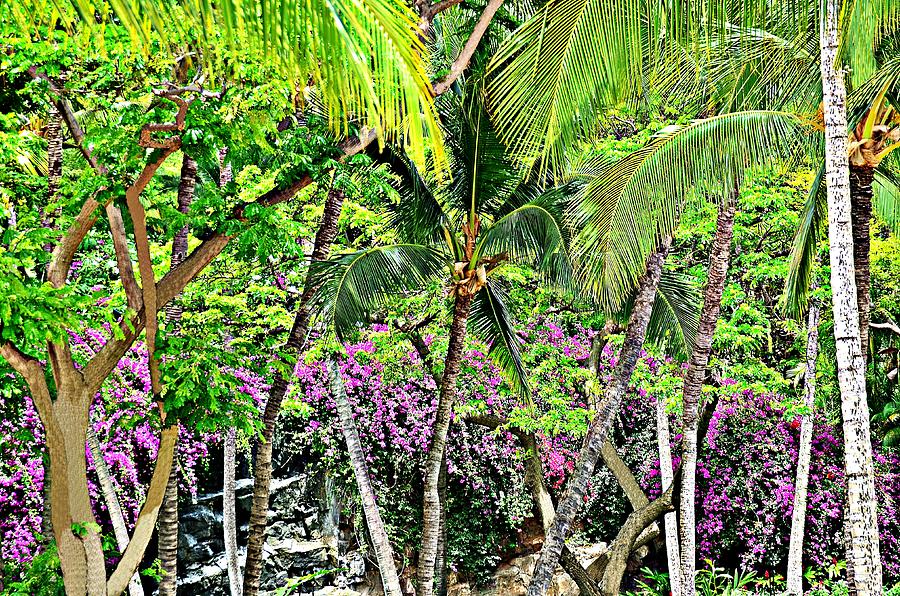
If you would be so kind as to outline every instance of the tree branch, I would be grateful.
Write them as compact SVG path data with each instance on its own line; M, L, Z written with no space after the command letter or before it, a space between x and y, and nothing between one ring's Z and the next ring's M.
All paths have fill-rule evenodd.
M434 83L432 93L436 97L447 91L468 66L495 13L503 5L503 0L490 0L475 26L472 33L466 42L460 54L453 63L448 74Z
M130 540L121 559L107 582L107 596L118 596L126 589L131 578L136 572L155 528L157 516L162 503L171 468L173 464L175 443L178 435L178 428L176 424L162 431L155 467L144 504L139 514Z
M130 253L127 242L126 232L120 209L111 203L105 206L116 255L117 264L122 284L126 295L129 308L136 312L140 310L143 304L141 293L134 274Z

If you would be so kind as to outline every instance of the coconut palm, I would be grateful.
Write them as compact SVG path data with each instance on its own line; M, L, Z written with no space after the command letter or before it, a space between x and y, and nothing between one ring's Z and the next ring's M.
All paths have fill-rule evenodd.
M453 180L438 180L419 171L411 161L401 156L393 160L394 169L400 176L401 199L391 218L401 243L376 247L340 256L317 268L318 303L339 338L347 337L394 293L421 290L429 280L441 280L449 286L453 303L448 345L441 380L433 438L428 452L425 475L423 540L419 555L419 581L421 594L432 595L441 507L438 484L463 351L468 331L489 344L491 355L514 389L524 396L529 390L519 351L519 342L505 305L505 294L501 273L507 264L531 264L547 283L566 286L572 277L567 251L567 237L562 221L564 203L577 183L543 189L523 176L508 157L490 125L479 96L474 92L464 98L451 98L445 125Z

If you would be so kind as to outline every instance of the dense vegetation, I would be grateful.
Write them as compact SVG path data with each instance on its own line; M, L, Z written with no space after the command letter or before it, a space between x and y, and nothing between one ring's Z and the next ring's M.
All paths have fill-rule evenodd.
M894 0L802 2L692 1L679 10L656 0L357 2L123 0L107 3L13 0L0 13L0 595L177 593L179 510L200 492L219 492L231 596L259 594L274 476L287 461L339 485L354 547L364 551L386 595L444 595L460 581L488 587L504 562L534 554L527 594L542 595L564 574L585 594L900 594L900 151L900 4ZM248 530L235 523L235 473L253 478ZM606 545L587 568L574 552L598 542ZM303 592L308 577L297 577L277 593Z

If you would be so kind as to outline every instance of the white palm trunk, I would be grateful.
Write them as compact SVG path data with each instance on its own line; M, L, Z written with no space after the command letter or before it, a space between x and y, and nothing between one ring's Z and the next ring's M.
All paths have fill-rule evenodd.
M820 44L824 107L825 145L831 276L838 380L841 394L847 487L847 503L845 511L845 533L848 537L847 558L851 593L861 596L881 595L882 583L874 476L865 380L864 358L861 349L853 254L846 104L846 89L837 62L840 0L823 0L824 11Z
M804 384L804 406L805 412L802 418L794 498L787 573L787 594L799 596L803 594L803 570L802 565L810 458L815 414L816 361L818 353L818 330L820 311L818 304L813 300L809 306L808 321L808 332L806 356L806 368Z
M666 401L662 399L657 399L657 427L662 493L666 491L672 484L674 480L670 439L669 419L666 410ZM671 512L664 515L664 526L671 596L681 596L680 555L677 516L675 512Z
M236 483L235 479L236 457L236 431L232 427L226 435L224 446L223 495L223 526L225 554L231 596L242 596L242 579L240 571L238 557L236 507Z

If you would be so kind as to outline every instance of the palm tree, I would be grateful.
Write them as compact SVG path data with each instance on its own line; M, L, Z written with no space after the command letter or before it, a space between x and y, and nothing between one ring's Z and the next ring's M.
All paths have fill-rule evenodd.
M25 0L0 6L0 18L17 24L22 31L41 31L47 23L102 35L107 26L122 26L145 52L159 52L159 46L182 54L185 45L192 47L188 55L202 65L207 81L226 81L243 67L265 63L287 79L316 87L335 131L347 132L349 114L374 133L365 138L388 137L404 143L412 157L423 162L426 152L439 167L443 162L440 134L425 65L423 47L414 30L415 16L398 0L341 1L312 4L282 2L262 12L255 1L171 2L160 0L127 0L109 5L89 1L55 2L49 11L43 2ZM131 258L118 250L121 277L129 297L142 298L145 308L130 310L121 323L123 337L114 339L78 373L62 328L38 359L7 340L0 345L0 353L25 378L47 428L53 527L68 594L121 594L139 564L150 539L174 457L175 431L165 429L153 480L126 553L108 580L101 544L87 492L84 449L90 401L119 358L146 326L151 364L158 312L225 247L230 237L218 232L203 241L200 247L156 287L139 197L147 181L175 150L170 147L154 158L128 192L143 284L140 288L130 273ZM55 289L64 287L73 256L95 221L98 206L93 197L86 197L76 223L55 247L48 277ZM47 79L56 105L77 148L99 176L105 176L108 169L93 156L71 107L49 77L35 69L33 76ZM259 200L265 205L287 200L310 181L291 181ZM124 225L111 230L117 241L125 238ZM52 362L53 383L46 382L51 373L46 362ZM347 150L357 152L366 140ZM162 390L156 381L153 392Z
M803 596L803 550L811 445L815 419L816 362L818 355L818 329L820 317L820 310L817 301L813 300L810 304L808 315L807 330L806 367L804 378L804 409L802 418L798 451L798 458L787 571L787 592L793 596Z
M863 595L880 594L882 581L876 500L865 379L865 363L859 340L860 335L853 262L853 240L851 220L850 174L848 162L846 92L843 77L838 68L838 28L840 0L825 0L820 44L825 132L825 170L827 185L829 244L838 380L841 390L845 445L845 465L847 474L848 500L845 516L845 534L850 538L847 546L848 572L852 592Z
M717 316L730 240L736 189L746 170L779 159L791 158L797 146L786 146L784 139L797 137L802 130L800 120L789 113L763 112L741 112L699 120L689 125L667 127L646 146L616 162L610 163L600 160L586 163L579 172L586 184L573 217L573 228L580 230L572 243L577 276L608 312L615 312L633 285L653 242L660 242L674 232L682 210L698 200L716 200L721 204L719 237L713 258L715 284L709 284L699 329L693 347L694 383L686 383L686 404L689 400L688 389L699 394ZM557 516L552 533L548 533L529 593L542 594L555 566L568 528L580 508L578 485L586 482L592 468L589 459L584 467L579 464L569 482L575 488L567 491L557 510L567 514ZM682 590L686 593L694 583L692 576L683 580ZM694 558L694 550L689 544L681 556ZM585 445L584 458L594 457ZM692 493L687 501L693 506Z
M468 330L491 345L490 353L515 390L524 395L528 391L517 339L505 305L501 272L506 264L530 264L554 285L568 284L571 274L562 219L562 207L574 184L542 190L533 180L524 179L505 153L486 116L480 97L474 93L465 98L448 98L447 138L454 180L442 180L421 173L410 160L399 157L392 162L401 179L401 199L391 220L402 243L371 248L339 257L319 268L317 285L321 285L318 299L340 339L348 335L392 294L404 290L421 290L427 280L442 279L449 285L453 303L447 352L444 362L433 434L427 457L423 501L423 535L418 567L420 594L430 596L433 592L441 508L438 486L450 420L456 397L456 385Z

